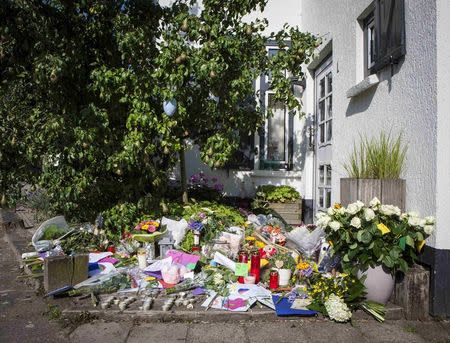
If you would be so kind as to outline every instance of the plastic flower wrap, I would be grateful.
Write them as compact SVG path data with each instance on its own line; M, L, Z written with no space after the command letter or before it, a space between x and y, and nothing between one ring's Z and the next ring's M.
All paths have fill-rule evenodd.
M329 318L338 322L346 322L351 319L352 314L348 307L342 298L333 294L331 294L324 304Z

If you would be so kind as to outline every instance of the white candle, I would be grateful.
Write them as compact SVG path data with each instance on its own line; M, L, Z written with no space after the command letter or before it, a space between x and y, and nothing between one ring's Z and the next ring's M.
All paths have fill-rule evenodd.
M146 250L144 249L139 249L137 253L138 261L138 265L140 269L143 269L147 267L147 257Z

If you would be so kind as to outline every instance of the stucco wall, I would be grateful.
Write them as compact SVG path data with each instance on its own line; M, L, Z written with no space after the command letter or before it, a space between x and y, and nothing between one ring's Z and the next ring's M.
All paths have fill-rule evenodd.
M347 176L343 167L353 148L353 142L359 140L359 134L370 136L378 135L381 130L391 131L393 135L403 132L408 148L406 168L403 176L407 183L407 193L406 206L407 210L416 210L428 215L436 213L436 158L437 110L436 97L437 93L436 78L436 1L424 0L405 1L407 55L403 62L396 66L392 78L390 67L379 73L381 83L351 100L346 97L347 90L361 80L361 59L362 42L357 18L370 4L372 0L302 0L302 29L324 36L327 40L332 39L333 68L333 102L334 112L332 152L333 156L333 190L332 201L339 201L339 178ZM313 96L309 91L306 100L308 112L313 112L312 102ZM306 88L312 89L311 77ZM449 1L441 0L447 7ZM443 222L438 225L449 225ZM433 238L430 243L435 244Z

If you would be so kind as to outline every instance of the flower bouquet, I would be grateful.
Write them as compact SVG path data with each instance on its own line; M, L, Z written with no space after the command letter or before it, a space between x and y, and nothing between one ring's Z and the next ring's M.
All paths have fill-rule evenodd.
M378 199L374 198L367 207L360 201L350 204L345 208L338 204L328 209L326 213L319 213L317 219L317 225L325 230L332 252L341 256L344 271L356 275L359 271L364 272L370 267L382 266L386 268L393 274L398 270L405 272L414 263L426 240L434 231L434 217L428 217L422 218L415 212L402 213L398 207L390 205L382 205Z
M340 273L327 273L325 274L313 273L309 280L308 295L311 302L308 308L320 312L336 322L346 322L350 320L352 316L352 311L359 309L363 310L367 312L380 322L384 321L385 310L383 305L378 303L365 300L365 287L362 281L356 277L348 274Z
M162 237L167 231L164 225L162 227L159 220L145 220L138 223L130 234L132 239L139 242L148 243L153 242Z

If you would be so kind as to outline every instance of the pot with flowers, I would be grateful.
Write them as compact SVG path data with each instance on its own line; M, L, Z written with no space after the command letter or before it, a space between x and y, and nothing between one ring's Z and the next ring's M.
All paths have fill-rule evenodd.
M279 274L279 286L283 287L289 285L291 279L292 273L296 265L296 262L290 253L278 251L271 259L271 267L277 270Z
M422 249L427 238L434 232L434 217L428 217L422 218L415 212L402 213L397 206L381 204L376 197L367 206L360 201L350 204L346 207L337 204L327 210L327 213L318 213L317 225L323 228L331 245L331 252L341 256L343 270L354 275L366 275L365 284L368 292L367 299L385 304L391 295L394 287L394 276L397 271L405 272L413 265Z

